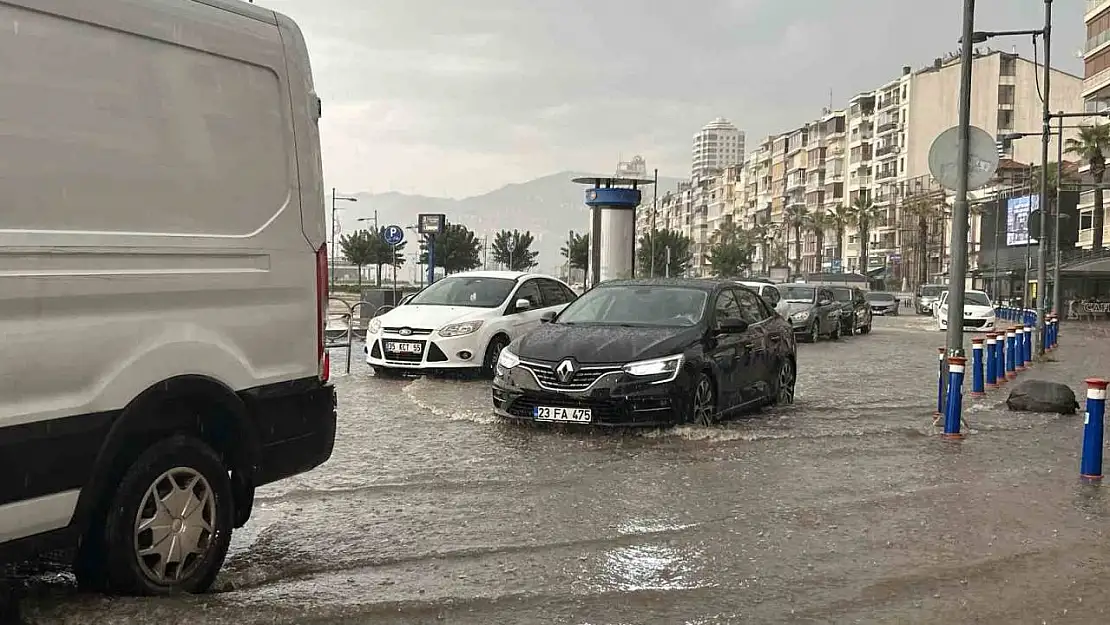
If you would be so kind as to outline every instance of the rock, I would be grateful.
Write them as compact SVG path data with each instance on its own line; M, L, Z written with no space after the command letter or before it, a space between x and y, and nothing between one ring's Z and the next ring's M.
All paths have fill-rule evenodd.
M1075 414L1080 407L1073 391L1069 386L1063 384L1041 380L1026 380L1017 384L1011 392L1007 400L1007 407L1013 411L1023 411L1044 413Z

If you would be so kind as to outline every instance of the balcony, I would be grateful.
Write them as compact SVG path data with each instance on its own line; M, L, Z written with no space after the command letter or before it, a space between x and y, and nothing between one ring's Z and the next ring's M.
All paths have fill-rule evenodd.
M886 110L892 108L901 104L901 100L900 97L890 97L881 101L876 109L880 111Z
M895 155L899 152L899 146L895 145L887 145L878 148L875 153L876 157L881 159L882 158Z
M893 168L884 170L880 170L875 176L875 181L883 181L891 179L897 176L896 170Z
M897 129L899 125L899 122L890 121L882 124L878 126L876 130L877 134L884 134L892 131Z

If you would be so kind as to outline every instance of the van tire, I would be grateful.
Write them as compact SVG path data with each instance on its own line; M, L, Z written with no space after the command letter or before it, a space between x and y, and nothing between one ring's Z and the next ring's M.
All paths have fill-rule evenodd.
M152 445L128 468L113 495L103 527L104 561L108 590L123 594L138 595L161 595L175 593L199 593L207 591L215 580L223 564L229 546L234 518L232 488L228 468L212 448L196 438L184 435L176 435ZM182 487L190 482L189 475L196 479L193 495L202 497L206 492L211 498L211 505L201 501L201 515L211 528L212 532L199 532L208 538L197 541L203 545L203 553L189 564L183 578L170 581L154 579L144 569L158 567L141 564L137 549L137 518L145 502L147 514L155 508L151 500L167 486ZM188 545L190 535L180 534Z

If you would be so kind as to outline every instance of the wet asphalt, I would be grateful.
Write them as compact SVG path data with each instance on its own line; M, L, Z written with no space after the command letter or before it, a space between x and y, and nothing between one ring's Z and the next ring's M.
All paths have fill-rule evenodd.
M1082 417L1009 413L999 408L1006 391L967 401L968 437L960 443L941 441L931 423L936 394L936 348L945 338L923 317L906 314L877 320L873 334L799 346L798 400L794 406L743 417L716 427L609 433L499 423L490 413L488 382L445 379L376 380L356 354L350 375L339 374L340 426L334 456L314 472L261 489L252 521L234 536L232 551L213 594L142 600L79 594L65 572L29 581L23 606L24 623L109 624L117 623L470 624L981 623L1107 623L1110 492L1077 481ZM1110 373L1110 337L1104 328L1066 327L1053 361L1022 375L1071 383L1082 400L1084 376Z

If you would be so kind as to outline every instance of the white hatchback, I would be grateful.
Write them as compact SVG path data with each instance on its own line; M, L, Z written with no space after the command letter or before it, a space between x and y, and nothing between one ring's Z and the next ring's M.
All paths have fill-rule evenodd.
M969 290L965 291L964 302L963 327L964 331L981 331L986 332L995 330L997 323L994 306L988 294L982 291ZM938 331L946 331L948 327L948 299L949 291L944 291L938 301L935 313L937 327Z
M551 317L577 298L573 290L561 281L549 276L519 272L499 271L474 271L447 276L424 289L405 304L372 319L367 330L367 361L377 374L389 374L407 370L434 369L482 369L491 373L502 349L514 339L536 329L546 317Z

